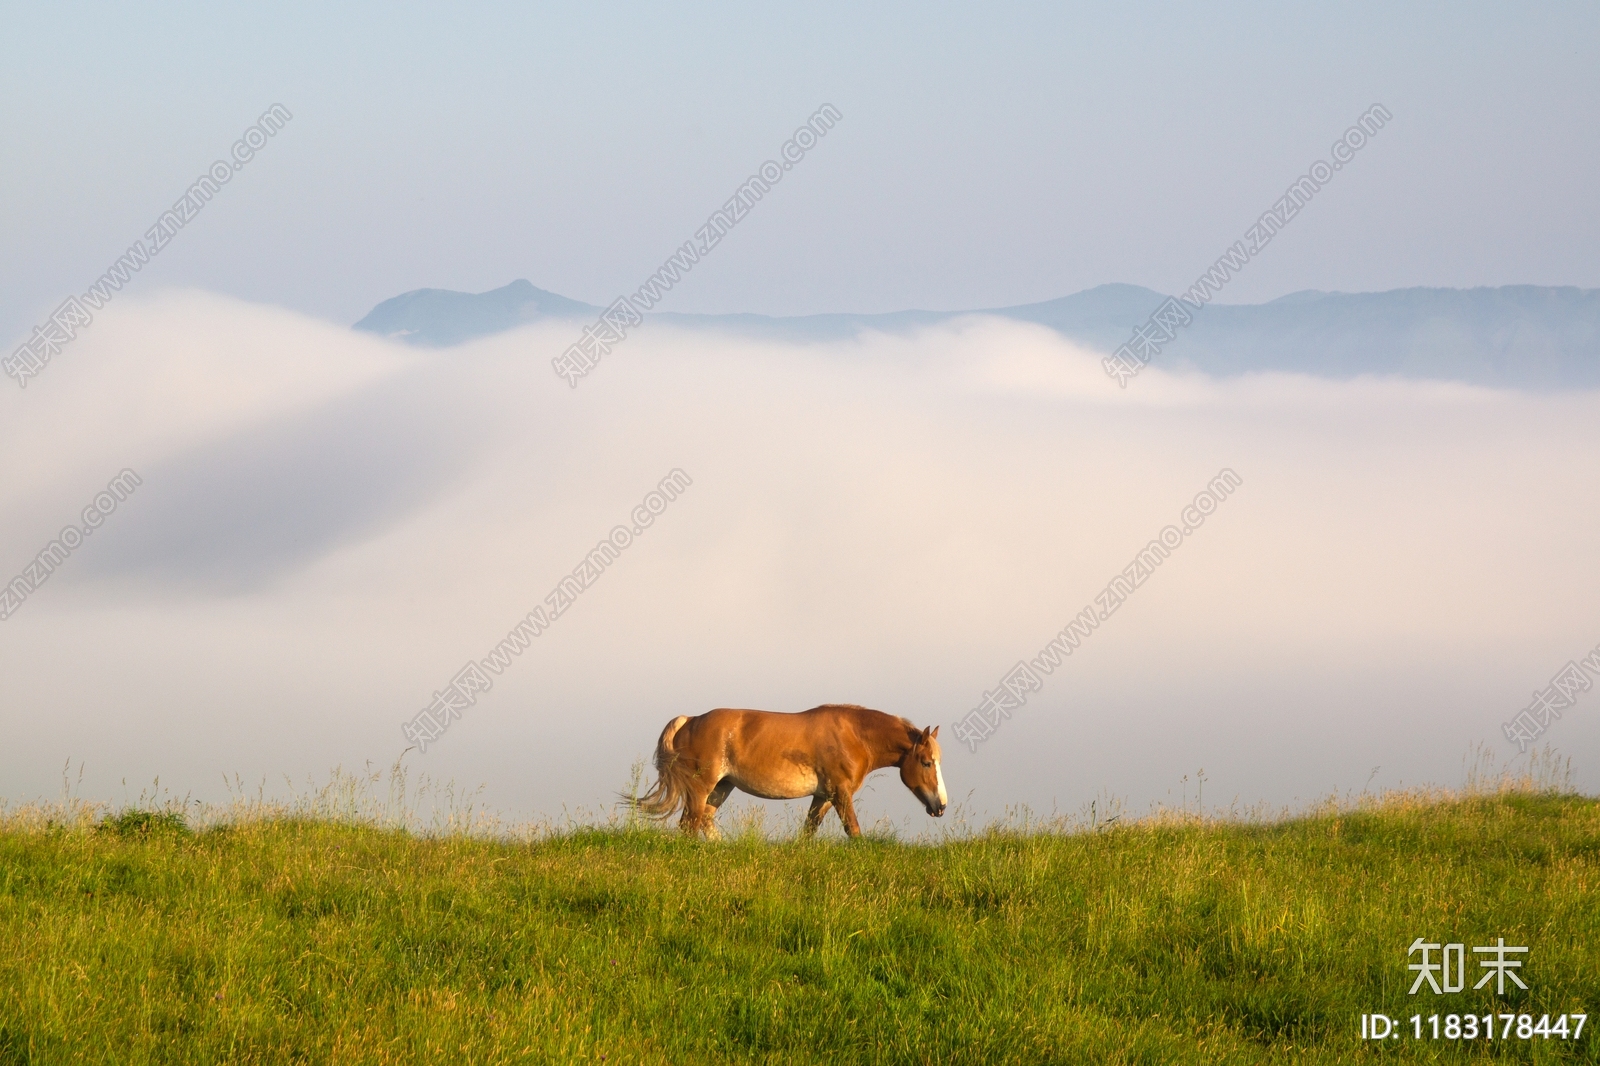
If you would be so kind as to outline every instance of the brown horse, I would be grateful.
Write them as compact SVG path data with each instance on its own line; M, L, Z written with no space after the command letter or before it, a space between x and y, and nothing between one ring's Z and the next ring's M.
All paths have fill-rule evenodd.
M682 831L716 836L715 813L734 788L765 799L813 798L805 823L806 835L814 834L831 806L835 807L849 837L861 834L852 798L871 771L898 766L902 782L916 795L931 816L942 816L948 804L936 727L920 729L908 720L854 705L824 705L799 713L783 713L738 709L716 709L695 717L677 716L663 730L653 757L659 780L637 803L641 811L664 818L682 808Z

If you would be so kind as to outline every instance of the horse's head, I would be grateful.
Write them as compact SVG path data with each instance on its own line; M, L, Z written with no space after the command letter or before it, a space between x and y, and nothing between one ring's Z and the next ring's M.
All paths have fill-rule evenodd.
M938 726L923 729L915 737L912 746L900 763L900 775L903 782L924 805L930 816L941 817L947 807L947 795L941 767L941 751L937 740Z

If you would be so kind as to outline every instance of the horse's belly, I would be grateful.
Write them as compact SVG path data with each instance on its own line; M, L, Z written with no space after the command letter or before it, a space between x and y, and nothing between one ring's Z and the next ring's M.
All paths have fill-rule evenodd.
M819 780L817 772L797 765L782 771L772 771L758 774L740 773L732 775L736 786L742 791L765 799L793 799L813 796L818 790Z

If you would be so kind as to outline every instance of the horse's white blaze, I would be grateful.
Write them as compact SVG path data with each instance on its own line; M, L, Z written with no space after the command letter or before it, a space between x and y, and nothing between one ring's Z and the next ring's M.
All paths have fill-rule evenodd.
M935 766L937 779L938 795L938 801L941 806L947 805L947 795L945 783L942 772L942 766L941 761L935 760Z

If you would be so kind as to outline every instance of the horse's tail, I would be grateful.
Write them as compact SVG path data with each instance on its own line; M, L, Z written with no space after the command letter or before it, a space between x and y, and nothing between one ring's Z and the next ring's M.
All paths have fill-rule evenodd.
M687 782L692 772L683 764L673 746L675 735L691 718L680 715L669 722L660 735L654 756L654 765L658 774L656 784L644 795L638 798L635 804L640 811L655 817L668 818L684 805L687 793Z

